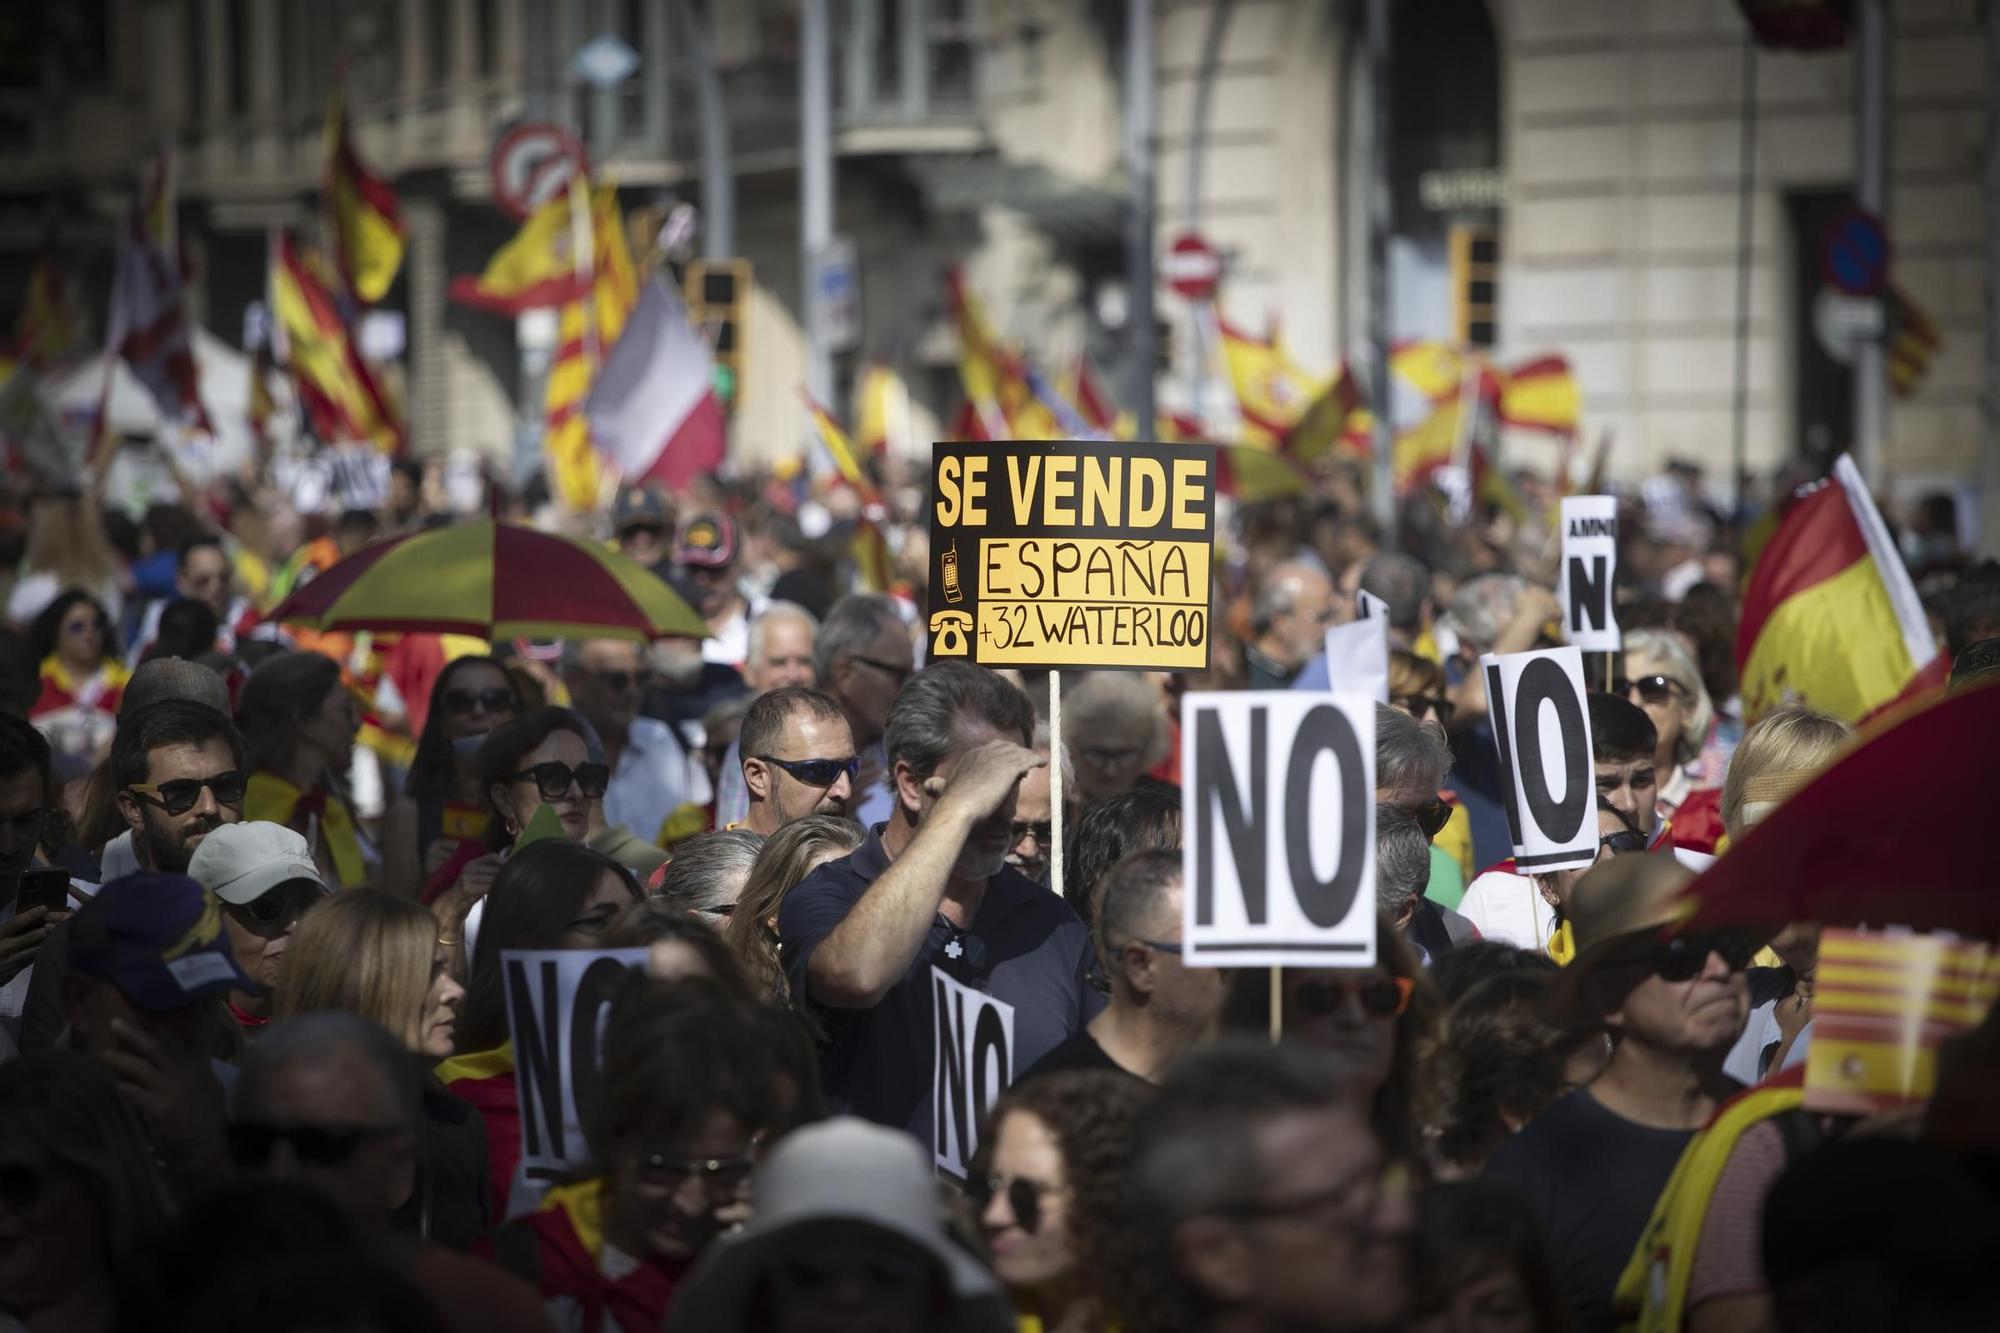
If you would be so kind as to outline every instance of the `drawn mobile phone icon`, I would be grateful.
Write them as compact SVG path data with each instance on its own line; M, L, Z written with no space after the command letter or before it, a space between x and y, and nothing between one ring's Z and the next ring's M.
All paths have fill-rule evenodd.
M964 596L960 580L955 540L941 555L943 591L946 602L952 604L960 603Z

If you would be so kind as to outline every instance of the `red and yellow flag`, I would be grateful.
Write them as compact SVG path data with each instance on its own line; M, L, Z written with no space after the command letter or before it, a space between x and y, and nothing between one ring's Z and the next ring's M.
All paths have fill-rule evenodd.
M531 215L514 237L495 254L481 275L454 277L449 290L452 300L511 316L532 308L556 306L582 299L590 289L590 274L583 262L572 201L567 193L558 193Z
M888 454L892 441L901 441L909 432L909 392L901 377L887 365L874 364L867 367L860 376L855 395L856 444L868 455L879 457Z
M570 508L581 511L596 507L605 475L582 408L608 353L620 335L639 297L639 285L614 187L606 185L590 191L588 242L575 244L571 252L588 267L580 266L581 293L561 306L557 349L549 370L544 397L545 423L544 450L552 489ZM572 187L577 199L562 198L566 217L582 213L582 185Z
M406 231L398 199L390 185L361 162L354 146L344 103L344 89L337 79L328 107L324 133L326 157L324 186L333 251L345 288L364 304L374 304L386 294L404 260Z
M1942 347L1943 339L1940 330L1924 311L1899 288L1892 288L1890 293L1891 319L1888 365L1892 393L1898 398L1909 397L1919 389L1928 372L1930 360Z
M326 262L312 250L294 245L287 234L274 237L269 286L274 321L287 347L287 364L314 432L324 441L370 440L380 451L401 454L407 441L399 412L362 357L331 293Z
M887 511L879 493L864 469L852 443L829 411L801 389L801 394L822 443L830 455L842 484L854 489L863 505L850 549L864 591L887 592L894 583L894 567L880 523Z
M1898 933L1858 928L1826 929L1821 936L1814 994L1814 1032L1806 1063L1805 1106L1843 1114L1863 1114L1924 1102L1936 1087L1938 1049L1946 1039L1978 1027L2000 996L2000 959L1986 941L1961 941L1947 935Z
M51 254L45 252L38 256L29 276L24 300L7 356L38 372L45 371L63 360L80 345L80 333L74 314L64 296L62 277Z
M961 272L954 270L947 275L949 303L960 340L960 375L967 400L959 422L961 439L1049 440L1066 437L1052 412L1039 401L1022 370L1018 356L996 337L981 305Z
M1784 702L1796 701L1856 724L1904 701L1937 691L1950 664L1935 642L1915 590L1856 466L1843 455L1827 481L1793 499L1759 556L1747 582L1736 650L1747 721L1752 721Z
M1261 339L1228 323L1217 311L1216 322L1225 365L1237 399L1242 426L1237 442L1274 448L1280 444L1326 387L1323 381L1310 374L1290 358L1275 330Z

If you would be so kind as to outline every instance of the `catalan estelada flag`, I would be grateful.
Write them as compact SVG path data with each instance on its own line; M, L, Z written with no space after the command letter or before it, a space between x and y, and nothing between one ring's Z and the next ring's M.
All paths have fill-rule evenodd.
M362 357L331 292L325 262L307 248L294 245L289 235L278 233L271 242L269 289L275 328L283 343L285 360L313 430L323 442L369 441L385 453L400 454L406 439L399 412Z
M1856 466L1843 454L1828 481L1794 497L1759 556L1746 584L1736 650L1746 717L1749 722L1790 700L1857 724L1897 704L1937 691L1950 666L1935 642L1914 587Z
M1814 993L1814 1030L1805 1068L1805 1107L1844 1114L1866 1114L1925 1101L1936 1087L1938 1049L1945 1040L1979 1026L2000 995L2000 959L1985 940L1968 941L1941 934L1889 933L1880 929L1826 929L1821 935Z
M348 291L363 304L374 304L386 294L402 263L405 250L405 226L396 195L388 183L363 165L354 147L344 102L344 90L337 79L326 114L324 187L331 240L337 267Z
M1930 361L1942 346L1942 334L1926 313L1899 288L1892 288L1890 294L1891 329L1888 353L1888 370L1892 392L1898 398L1911 396L1919 389L1928 371Z

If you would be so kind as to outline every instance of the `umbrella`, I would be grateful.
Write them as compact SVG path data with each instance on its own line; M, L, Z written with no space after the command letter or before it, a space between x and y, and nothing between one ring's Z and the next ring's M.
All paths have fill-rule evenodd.
M660 578L627 557L601 545L524 527L482 520L431 529L377 543L333 565L291 594L269 617L274 621L302 623L320 631L395 631L469 635L496 641L515 638L606 637L646 641L667 636L704 636L709 632L701 616Z
M1980 940L2000 939L2000 893L1994 882L1992 785L1994 742L2000 739L2000 684L1957 693L1869 738L1778 808L1686 887L1685 895L1699 904L1689 928L1732 923L1774 925L1795 921L1953 930Z

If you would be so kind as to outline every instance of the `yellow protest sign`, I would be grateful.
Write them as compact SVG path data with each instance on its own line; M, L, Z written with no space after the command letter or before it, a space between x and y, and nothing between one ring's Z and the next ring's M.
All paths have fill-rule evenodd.
M940 442L933 450L929 656L935 660L958 658L989 666L1206 670L1210 635L1210 563L1213 547L1215 459L1210 447L1110 441Z

